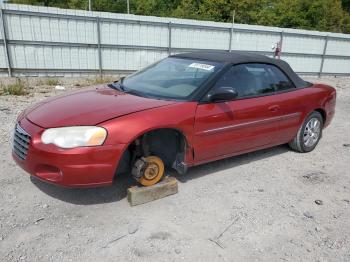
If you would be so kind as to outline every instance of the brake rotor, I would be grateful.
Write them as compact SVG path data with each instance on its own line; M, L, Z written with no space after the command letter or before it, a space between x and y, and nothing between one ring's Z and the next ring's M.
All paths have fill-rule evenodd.
M155 156L149 156L143 159L145 164L145 165L143 169L141 174L142 174L138 181L138 182L144 186L150 186L155 184L160 181L164 174L164 164L162 160L159 157Z

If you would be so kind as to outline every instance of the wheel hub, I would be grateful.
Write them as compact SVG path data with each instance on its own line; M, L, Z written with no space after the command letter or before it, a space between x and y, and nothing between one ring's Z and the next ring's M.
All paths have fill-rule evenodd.
M155 163L152 163L148 164L144 172L144 175L146 179L150 180L155 178L159 172L159 168Z
M132 174L135 179L141 184L145 186L150 186L155 184L160 181L164 174L164 164L162 160L158 157L156 156L148 156L147 158L143 157L141 158L136 161L132 170Z
M306 124L304 132L304 142L305 146L310 147L311 147L317 143L321 130L321 124L318 118L311 118L307 124Z

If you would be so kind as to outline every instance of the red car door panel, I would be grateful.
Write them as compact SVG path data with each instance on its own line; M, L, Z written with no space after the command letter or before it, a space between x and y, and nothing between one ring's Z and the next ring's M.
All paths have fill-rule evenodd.
M270 109L275 106L277 102L274 95L270 96L246 99L220 103L211 103L198 105L195 120L195 135L194 139L195 153L195 160L200 161L224 155L235 154L244 151L261 147L272 143L277 133L278 116L277 118L278 111Z
M304 96L304 89L295 89L294 91L277 94L276 93L276 97L279 101L280 108L278 114L280 117L278 125L278 129L279 131L276 137L276 143L279 144L286 143L292 140L297 133L298 130L303 121L306 109L306 106L308 103Z

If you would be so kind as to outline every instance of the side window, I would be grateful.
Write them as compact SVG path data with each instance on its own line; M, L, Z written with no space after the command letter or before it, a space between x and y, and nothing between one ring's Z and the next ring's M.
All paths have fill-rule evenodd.
M294 88L296 87L294 85L281 70L275 66L271 65L267 65L268 71L270 75L271 80L270 80L273 85L276 92L282 91Z
M214 89L220 87L232 87L236 90L238 94L238 98L245 98L268 94L292 88L294 88L294 86L284 74L276 67L272 65L264 64L239 64L241 65L236 65L229 69L217 82L214 87Z

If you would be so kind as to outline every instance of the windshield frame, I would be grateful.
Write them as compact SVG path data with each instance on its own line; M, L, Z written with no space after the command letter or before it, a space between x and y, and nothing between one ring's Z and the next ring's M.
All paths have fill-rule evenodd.
M217 75L221 73L222 70L226 67L226 63L217 61L200 59L187 58L179 57L169 56L154 63L140 70L135 72L124 78L120 81L125 89L124 93L129 93L135 95L141 96L146 98L162 100L177 101L199 101L202 95L201 94L207 90L208 83L211 83L213 79L215 79ZM124 81L131 77L139 74L149 69L150 68L155 66L168 58L183 60L189 60L195 63L205 63L207 62L214 63L218 66L217 70L213 72L200 84L198 86L190 95L180 98L176 97L176 98L172 97L164 96L157 94L153 94L129 88ZM138 92L135 94L134 90Z

